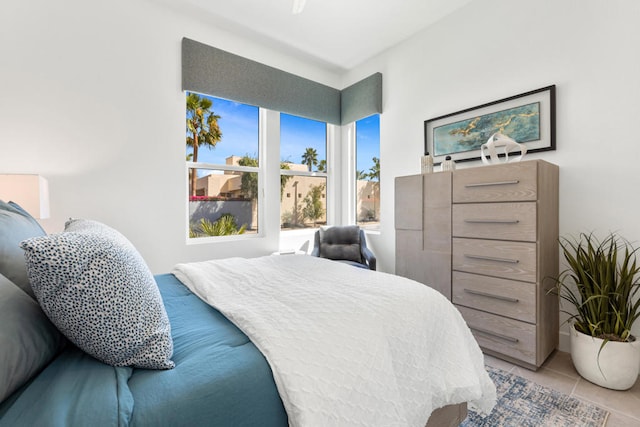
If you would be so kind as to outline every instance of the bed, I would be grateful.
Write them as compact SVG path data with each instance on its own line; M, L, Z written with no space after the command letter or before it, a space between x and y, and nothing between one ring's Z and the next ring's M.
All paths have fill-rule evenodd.
M465 418L467 401L488 412L495 402L495 389L482 365L482 355L461 318L447 324L447 335L426 346L419 343L421 334L410 333L402 345L402 329L443 331L442 325L406 328L412 318L404 295L424 294L422 284L309 256L271 256L252 259L239 258L177 265L172 273L152 276L131 244L116 231L94 221L78 220L68 222L65 232L47 236L32 218L17 205L0 202L0 358L0 426L183 426L250 426L381 425L457 425ZM112 278L121 274L128 281L137 276L147 287L135 291L137 300L157 295L161 304L120 312L120 294L108 296L109 303L83 310L81 319L69 318L69 305L86 296L88 285L116 286L108 292L128 292L136 287ZM77 328L87 329L109 317L113 311L123 318L125 338L114 333L115 345L107 336L95 341L95 336L106 332L103 323L84 340L76 336ZM460 316L451 306L439 302L429 310L414 310L432 321L448 313L454 320ZM113 359L113 347L131 341L131 327L143 338L123 359ZM435 356L448 346L458 354L439 359ZM382 287L410 290L396 293L398 300L382 291ZM376 305L393 307L391 318L377 311ZM152 343L151 360L140 348ZM72 292L67 300L51 292ZM167 316L148 316L156 308ZM334 288L323 298L321 287ZM108 347L105 354L93 347L102 345ZM139 332L151 322L150 334ZM323 325L322 318L341 320ZM409 355L398 363L397 352ZM427 291L424 298L440 299ZM338 278L348 278L348 283L339 283ZM98 294L90 294L90 305Z

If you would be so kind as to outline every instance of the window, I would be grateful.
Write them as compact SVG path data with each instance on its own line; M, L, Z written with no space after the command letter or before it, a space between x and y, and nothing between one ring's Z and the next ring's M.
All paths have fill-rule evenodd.
M379 113L357 121L356 122L356 211L356 224L366 229L379 230L380 224L380 125Z
M186 158L188 174L189 238L257 233L259 224L259 182L261 175L259 164L260 143L259 138L259 108L218 98L187 92L186 97Z
M286 193L287 197L281 197L281 230L287 230L312 227L326 224L327 218L326 194L327 188L327 127L326 123L281 113L280 120L281 186L281 195Z

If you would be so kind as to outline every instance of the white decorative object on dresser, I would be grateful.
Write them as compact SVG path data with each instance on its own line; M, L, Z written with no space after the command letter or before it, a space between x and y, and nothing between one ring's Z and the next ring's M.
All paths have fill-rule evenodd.
M555 285L553 279L558 273L558 166L540 160L522 162L456 170L452 172L396 178L396 273L419 281L435 288L451 299L458 308L485 352L532 369L537 369L558 345L558 298L546 292Z

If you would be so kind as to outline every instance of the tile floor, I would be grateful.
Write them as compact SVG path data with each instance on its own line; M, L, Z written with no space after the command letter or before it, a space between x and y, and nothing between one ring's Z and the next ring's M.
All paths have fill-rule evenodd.
M559 391L579 399L590 402L610 412L606 427L640 427L640 380L628 391L615 391L597 386L580 377L573 367L569 353L556 351L549 358L539 370L535 372L485 354L485 361L487 365L521 376L539 384Z

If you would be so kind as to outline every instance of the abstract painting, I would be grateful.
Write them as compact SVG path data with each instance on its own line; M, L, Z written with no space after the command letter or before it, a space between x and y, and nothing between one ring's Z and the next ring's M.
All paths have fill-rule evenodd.
M474 160L480 158L480 147L495 133L501 133L510 137L516 141L527 145L528 152L555 150L555 85L456 112L425 121L425 151L431 154L436 162L440 162L447 156L451 156L454 161Z

